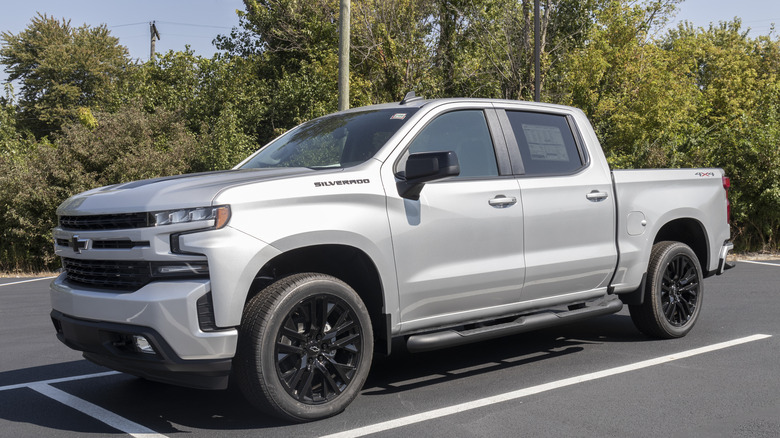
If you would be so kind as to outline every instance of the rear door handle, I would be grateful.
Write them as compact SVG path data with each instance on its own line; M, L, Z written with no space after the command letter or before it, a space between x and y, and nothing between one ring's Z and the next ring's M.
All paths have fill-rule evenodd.
M591 201L595 202L599 202L604 200L608 197L608 193L595 190L594 190L587 194L586 193L586 198Z
M516 204L517 200L515 197L507 197L503 195L498 195L492 199L488 200L489 205L498 208L505 208Z

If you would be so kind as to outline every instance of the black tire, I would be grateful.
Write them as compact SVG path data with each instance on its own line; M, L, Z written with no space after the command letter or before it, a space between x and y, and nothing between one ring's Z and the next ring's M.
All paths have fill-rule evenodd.
M630 315L636 327L645 334L651 337L667 339L683 337L693 328L700 314L703 295L703 278L701 266L695 254L688 245L678 242L664 241L655 244L652 249L643 304L629 306Z
M293 275L277 281L250 299L244 310L239 334L237 355L233 362L236 382L247 399L260 410L288 421L303 422L326 418L342 412L355 398L364 384L371 365L373 350L373 336L368 312L358 294L345 283L333 277L321 274L306 273Z

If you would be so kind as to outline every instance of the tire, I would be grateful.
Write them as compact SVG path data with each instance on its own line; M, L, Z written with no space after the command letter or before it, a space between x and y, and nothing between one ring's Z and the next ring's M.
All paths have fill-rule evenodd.
M652 249L648 270L648 279L644 293L643 304L629 306L630 315L636 327L643 333L651 337L666 339L683 337L693 328L700 314L703 296L703 279L702 270L697 257L690 247L680 242L663 241L655 244Z
M365 382L371 363L373 351L373 336L368 311L357 293L345 283L333 277L321 274L306 273L289 276L272 284L252 298L245 307L239 332L238 347L234 368L237 384L248 401L264 412L291 422L305 422L329 417L340 413L354 400Z

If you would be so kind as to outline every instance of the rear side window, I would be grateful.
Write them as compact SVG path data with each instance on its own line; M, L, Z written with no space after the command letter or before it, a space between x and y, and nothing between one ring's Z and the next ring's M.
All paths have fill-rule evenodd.
M506 111L507 115L521 154L526 175L557 175L574 173L583 166L583 161L570 127L565 116L517 111Z

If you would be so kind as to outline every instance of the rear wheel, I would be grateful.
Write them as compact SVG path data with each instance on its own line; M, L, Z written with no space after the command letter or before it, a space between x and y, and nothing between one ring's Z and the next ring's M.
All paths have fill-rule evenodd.
M689 246L679 242L664 241L653 245L648 271L648 275L643 304L628 306L633 321L638 329L649 336L661 338L676 338L684 336L690 331L697 321L701 308L703 293L703 275L698 259Z
M357 395L365 381L370 367L373 350L373 337L368 313L358 294L339 279L321 274L296 274L276 282L251 299L244 310L235 365L237 383L248 400L263 411L290 421L300 422L325 418L342 412Z

